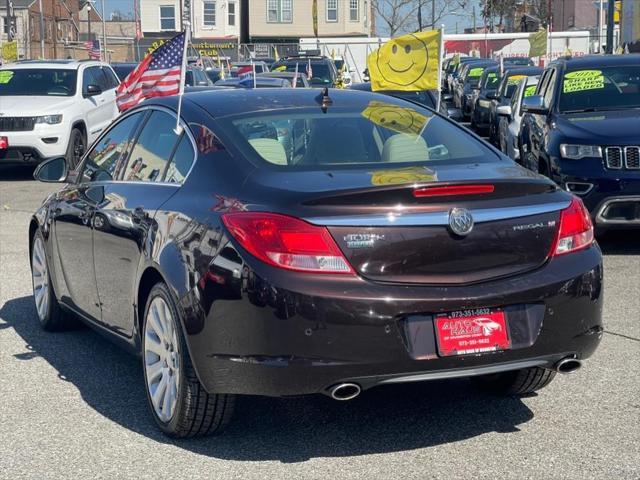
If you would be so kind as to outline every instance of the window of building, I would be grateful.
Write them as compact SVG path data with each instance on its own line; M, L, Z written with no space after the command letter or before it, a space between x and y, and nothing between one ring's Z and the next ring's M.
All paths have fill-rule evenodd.
M267 21L271 23L292 23L292 6L293 0L267 0Z
M203 25L206 27L215 27L216 23L216 2L209 0L203 2Z
M160 10L160 30L176 31L176 23L175 6L170 5L159 6Z
M337 22L338 18L338 0L326 0L326 18L327 22Z
M349 0L349 9L350 21L354 21L355 22L359 21L359 6L360 0Z
M190 141L186 134L183 134L181 139L166 172L164 181L170 183L182 183L190 169L194 161L195 152L194 151Z
M235 26L236 22L236 6L235 2L230 1L227 6L228 14L228 25L231 26Z

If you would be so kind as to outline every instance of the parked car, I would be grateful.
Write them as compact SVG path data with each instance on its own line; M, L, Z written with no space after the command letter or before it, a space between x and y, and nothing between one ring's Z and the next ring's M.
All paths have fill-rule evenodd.
M242 62L238 61L232 63L232 68L233 66L232 73L237 71L239 69L250 67L255 69L256 74L265 73L270 71L269 67L266 62L262 61L253 61L255 62L246 61Z
M215 84L216 87L245 88L269 88L291 88L291 84L289 80L281 78L267 78L260 76L256 76L255 84L252 77L244 78L230 78L218 80Z
M121 83L138 65L138 63L130 62L115 62L110 64Z
M269 91L228 89L184 94L179 129L176 134L176 97L155 98L127 111L96 141L77 169L70 174L63 158L52 159L35 170L38 180L65 182L61 191L48 197L30 220L28 235L37 318L45 330L62 329L73 314L140 356L150 411L161 430L179 438L220 432L230 419L236 394L283 396L323 393L337 400L349 400L372 386L471 376L485 389L509 395L527 395L546 386L557 372L573 372L594 352L602 335L602 256L582 202L544 177L525 170L457 124L411 102L389 96L348 90L276 89Z
M470 125L472 129L480 134L484 134L488 133L489 128L491 99L495 94L501 79L501 74L499 66L487 68L484 70L477 87L473 90L472 97L472 105Z
M489 113L489 141L496 146L498 145L498 127L499 117L497 113L498 106L509 105L512 96L521 80L527 76L536 75L541 73L542 69L538 67L522 67L506 68L495 94L489 96L491 103Z
M437 91L433 90L415 91L377 91L376 93L393 96L417 103L424 107L436 110L437 104ZM440 104L439 113L444 116L456 121L462 121L460 110L454 107L449 107L445 100L446 95L442 96ZM354 83L349 86L349 89L371 92L371 84L367 82L365 83Z
M120 82L110 66L104 62L65 60L43 61L30 60L7 64L0 67L0 95L1 101L0 132L0 164L36 164L48 158L66 155L72 167L77 164L88 146L99 136L119 113L115 101L115 90Z
M203 68L192 65L188 65L185 74L185 86L189 87L198 86L211 86L214 84L209 77L206 72Z
M527 57L503 57L503 64L506 66L534 66L533 60Z
M260 74L256 77L261 78L271 78L284 79L288 81L290 85L293 85L294 79L295 78L297 88L309 88L310 84L305 74L300 72L297 76L294 72L285 72L271 72Z
M307 73L307 69L311 66L311 77L308 81L312 87L335 87L338 75L334 62L328 57L310 52L309 53L301 52L299 55L287 57L281 59L273 64L272 71L280 71L295 72L297 67L298 73Z
M451 72L448 73L447 78L447 92L452 93L455 91L457 79L462 67L467 63L472 62L476 62L482 60L486 60L476 57L461 57L458 63L453 65Z
M534 94L538 84L539 75L527 77L521 81L516 91L512 97L510 105L506 106L499 106L497 110L499 117L499 142L500 150L514 160L519 160L519 137L523 113L521 109L521 106L524 99Z
M472 62L465 64L461 71L457 81L457 86L454 95L454 101L457 107L461 110L463 118L469 117L472 109L472 93L474 88L478 87L482 74L486 68L496 66L497 62L489 59L484 61Z
M522 106L524 113L521 134L521 161L527 168L548 176L563 188L580 196L600 229L619 227L640 227L640 54L626 55L601 55L559 59L547 68L541 78L536 94L525 99Z

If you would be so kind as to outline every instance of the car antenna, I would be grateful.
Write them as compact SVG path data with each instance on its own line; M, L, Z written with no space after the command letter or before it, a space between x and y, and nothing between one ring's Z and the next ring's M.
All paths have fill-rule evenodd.
M321 105L322 112L326 114L328 106L332 105L333 104L333 100L329 97L328 88L329 87L324 87L321 94L320 94L316 97L316 101Z

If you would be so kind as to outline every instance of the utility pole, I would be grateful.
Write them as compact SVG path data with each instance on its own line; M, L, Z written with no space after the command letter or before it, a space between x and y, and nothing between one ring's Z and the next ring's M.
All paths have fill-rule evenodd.
M477 26L476 23L476 9L475 4L472 9L473 15L473 33L477 32L476 31Z
M88 40L91 40L91 11L92 9L91 4L89 1L87 4L87 10L88 30Z
M42 0L39 0L40 20L40 41L41 59L45 59L45 42L44 38L45 32L45 26L44 17L43 4Z
M101 2L102 10L101 8L102 14L102 19L103 35L104 55L102 59L103 61L108 62L107 41L106 28L105 5L105 1L107 0L102 0Z
M422 5L422 1L420 1L418 5L417 17L418 21L418 31L422 31L423 30L422 19L422 10L421 12Z
M432 13L431 18L432 20L431 25L431 29L434 30L435 30L435 24L436 20L435 15L436 17L435 8L435 0L432 0Z
M611 54L613 53L614 33L614 26L615 20L614 21L615 10L615 4L614 0L608 0L607 21L607 36L606 53Z

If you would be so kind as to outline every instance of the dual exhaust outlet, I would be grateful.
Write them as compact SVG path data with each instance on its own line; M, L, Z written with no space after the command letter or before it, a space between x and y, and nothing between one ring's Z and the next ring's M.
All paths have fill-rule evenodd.
M327 392L330 397L338 401L346 401L354 399L359 396L362 390L359 384L353 383L339 383L329 388ZM582 365L581 361L573 357L565 357L552 366L552 370L562 374L570 374L580 369Z

